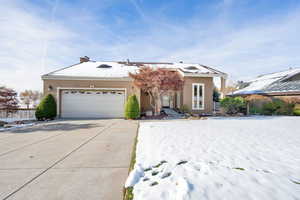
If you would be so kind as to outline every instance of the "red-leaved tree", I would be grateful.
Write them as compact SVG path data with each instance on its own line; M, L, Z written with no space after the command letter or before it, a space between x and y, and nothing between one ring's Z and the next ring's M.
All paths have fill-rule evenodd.
M133 80L134 85L141 89L143 91L149 94L150 98L150 103L154 111L154 114L157 115L160 113L162 105L162 94L168 93L173 95L177 91L181 91L183 87L184 82L183 78L179 72L175 70L171 69L162 68L154 69L150 67L141 67L137 73L129 73L129 75Z
M0 108L5 110L6 112L7 117L8 115L8 113L13 112L18 108L18 105L17 92L12 89L8 88L2 86L1 88L0 86Z

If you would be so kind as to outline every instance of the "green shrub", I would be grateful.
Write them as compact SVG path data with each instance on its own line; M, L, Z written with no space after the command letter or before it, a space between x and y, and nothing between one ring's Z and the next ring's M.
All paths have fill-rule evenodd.
M226 97L222 99L220 103L221 107L224 108L224 109L227 114L231 114L244 113L246 112L246 104L245 100L241 97Z
M48 120L48 119L52 120L56 117L57 113L57 109L56 102L54 98L51 94L48 94L48 95L44 97L38 106L35 113L37 119L40 120Z
M300 109L294 109L293 112L294 115L296 116L300 116Z
M249 110L250 114L262 114L262 108L259 107L254 105L255 106L250 105L250 109Z
M293 114L294 106L296 106L292 103L288 103L278 99L276 99L271 102L269 102L263 105L262 110L262 114L269 115L291 115Z
M139 104L137 99L135 95L132 95L131 97L130 95L126 103L125 110L125 118L128 119L135 119L139 118L140 114Z
M293 115L294 108L295 104L291 103L283 102L283 103L280 107L276 112L276 114L281 115Z
M269 102L265 104L264 104L262 108L262 114L267 115L272 115L276 113L276 111L278 108L274 102Z
M190 111L189 107L185 104L183 105L181 105L180 110L182 113L189 113Z

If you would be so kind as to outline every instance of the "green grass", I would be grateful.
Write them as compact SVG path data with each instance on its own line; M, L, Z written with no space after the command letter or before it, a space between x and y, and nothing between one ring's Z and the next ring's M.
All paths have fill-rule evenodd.
M153 171L152 174L152 176L156 176L159 172L155 171Z
M189 161L181 161L176 164L179 165L185 164Z
M153 186L158 185L158 182L154 181L156 182L151 183L150 186Z
M136 148L138 140L138 136L139 124L138 126L136 136L135 138L133 147L131 155L131 160L129 170L129 174L132 171L136 162ZM123 200L132 200L134 198L133 191L133 187L128 187L130 188L124 188L123 193Z
M300 182L299 182L292 180L291 181L296 184L300 184Z
M144 171L146 172L152 170L152 168L146 168Z
M162 179L166 178L172 175L172 173L170 172L167 173L162 176Z
M236 167L238 168L234 168L232 169L240 170L244 171L246 169L242 168Z

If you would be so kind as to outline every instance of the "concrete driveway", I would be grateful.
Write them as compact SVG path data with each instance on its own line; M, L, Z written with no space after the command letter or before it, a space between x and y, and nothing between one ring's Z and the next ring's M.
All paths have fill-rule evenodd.
M112 120L67 120L59 121L22 129L18 129L5 132L0 132L0 199L40 200L43 199L68 199L72 200L77 199L117 200L122 198L122 189L127 176L132 148L136 134L138 123L135 121L130 121L116 119Z

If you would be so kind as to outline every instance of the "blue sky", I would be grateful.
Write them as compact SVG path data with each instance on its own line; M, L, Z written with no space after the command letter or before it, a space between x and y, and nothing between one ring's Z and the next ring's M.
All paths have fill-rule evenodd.
M86 55L95 60L118 60L149 61L195 62L215 67L229 74L230 80L245 80L260 74L283 70L293 67L300 67L300 41L299 37L300 29L300 0L294 0L185 0L147 0L3 0L0 10L0 83L18 90L42 88L41 75L52 70L78 62L80 56Z

